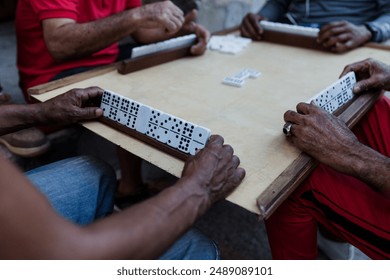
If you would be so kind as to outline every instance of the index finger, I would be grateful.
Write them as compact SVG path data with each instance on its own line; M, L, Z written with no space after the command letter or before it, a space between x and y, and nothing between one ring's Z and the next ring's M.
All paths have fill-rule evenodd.
M216 135L211 135L211 136L207 144L208 145L223 145L224 141L224 138L222 136L218 135L214 134Z
M95 86L96 87L90 87L83 89L80 90L80 96L82 101L86 101L89 99L98 97L103 95L104 90L100 88Z

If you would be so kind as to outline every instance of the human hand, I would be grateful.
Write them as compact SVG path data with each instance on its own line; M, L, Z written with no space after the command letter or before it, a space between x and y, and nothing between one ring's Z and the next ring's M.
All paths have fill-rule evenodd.
M260 21L265 19L265 18L257 14L252 13L248 13L243 19L241 23L240 28L241 36L250 38L254 40L262 40L263 29L261 27L259 23Z
M369 90L390 90L390 65L385 64L379 61L372 59L368 59L355 63L347 65L344 69L341 75L342 76L351 71L355 72L358 81L353 88L353 92L357 94Z
M210 37L210 33L207 29L200 25L196 23L197 14L197 10L194 9L187 14L186 13L185 20L181 29L179 32L178 36L181 36L186 34L195 33L197 37L197 43L192 46L191 49L191 54L194 55L202 55L206 51L208 42Z
M350 151L357 151L361 144L349 128L338 118L319 107L313 104L301 103L296 106L297 111L288 110L284 115L285 122L292 123L291 130L291 136L286 138L302 151L310 155L319 161L341 172L349 172L348 168L350 167L353 160L347 156L354 154Z
M336 53L343 53L358 47L367 42L371 39L371 33L364 25L358 26L353 24L346 21L339 21L330 23L322 27L318 35L317 42L324 47L324 48Z
M233 148L229 145L224 144L224 139L218 135L212 135L209 140L204 149L200 150L195 156L191 157L186 161L182 174L182 179L191 182L188 186L191 188L200 187L200 190L207 193L209 199L208 203L209 207L213 203L229 195L241 182L245 176L245 171L243 168L239 168L240 161L238 157L232 154L234 153Z
M97 87L90 87L83 89L73 89L65 93L39 104L41 107L41 113L44 118L43 122L49 124L66 124L73 123L78 121L92 119L100 117L103 113L102 109L98 108L99 101L103 93L103 90Z
M168 34L172 34L178 32L182 26L184 22L184 15L182 10L170 1L166 0L145 5L132 10L137 12L139 21L139 27L144 28L159 28L163 27Z

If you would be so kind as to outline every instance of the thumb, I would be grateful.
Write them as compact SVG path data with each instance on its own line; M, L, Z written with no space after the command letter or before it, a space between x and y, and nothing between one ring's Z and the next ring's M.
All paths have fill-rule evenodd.
M198 12L196 12L198 11L194 9L192 10L188 13L185 15L185 19L184 24L188 24L193 21L196 21Z
M84 107L86 108L82 108L79 115L80 117L80 119L88 120L90 119L94 119L99 117L103 115L103 111L101 108L95 107Z
M361 93L365 91L366 91L371 88L374 89L374 82L370 77L369 79L363 80L356 83L353 88L353 92L356 94Z

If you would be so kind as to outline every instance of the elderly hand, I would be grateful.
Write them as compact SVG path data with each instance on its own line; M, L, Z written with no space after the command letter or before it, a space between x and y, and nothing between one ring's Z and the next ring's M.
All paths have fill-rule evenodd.
M319 107L313 104L301 103L296 106L297 111L288 110L284 115L284 120L293 124L291 128L291 136L286 138L301 150L312 156L319 161L332 167L342 172L349 172L348 168L351 163L351 159L347 156L353 154L350 150L358 151L361 144L349 128L338 118Z
M182 26L184 22L184 15L182 10L170 1L162 1L153 3L141 6L141 7L134 9L138 14L137 18L139 19L139 27L144 28L158 28L163 27L168 34L173 34L177 32Z
M239 168L240 161L238 157L232 154L234 153L233 148L229 145L224 144L224 140L221 136L213 135L210 139L205 148L199 151L195 156L191 157L186 161L182 174L182 180L188 180L192 183L186 185L192 188L198 186L200 187L202 192L207 192L209 200L209 205L225 197L233 191L241 182L245 176L245 171L243 168Z
M360 93L369 90L390 90L390 65L385 64L379 61L372 59L367 59L362 61L348 65L344 69L341 75L342 76L351 71L354 71L357 77L358 82L355 85L353 89L354 93Z
M60 124L62 125L72 123L79 121L92 119L100 117L103 113L102 109L98 108L99 101L103 93L103 90L97 87L91 87L84 89L73 89L61 95L55 97L43 103L39 104L41 107L41 113L45 120L42 122L49 124Z
M364 25L358 26L353 24L346 21L339 21L330 23L322 27L318 35L317 42L323 46L324 48L336 53L343 53L358 47L367 42L371 39L371 33Z
M197 43L191 47L191 54L194 55L202 55L206 51L208 42L210 37L210 33L207 29L200 25L196 23L197 14L197 10L194 9L187 14L186 13L185 20L181 29L177 35L177 36L181 36L187 34L194 33L197 35L197 39L198 39Z
M258 41L262 39L263 30L260 25L259 23L260 21L265 19L265 18L257 14L252 13L248 13L243 19L241 23L240 28L241 36L250 38L254 40L258 40Z

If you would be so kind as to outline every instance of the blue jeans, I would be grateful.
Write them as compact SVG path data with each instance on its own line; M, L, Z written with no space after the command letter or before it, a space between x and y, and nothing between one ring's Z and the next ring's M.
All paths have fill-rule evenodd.
M91 223L95 220L111 214L113 210L116 181L115 173L111 167L105 163L92 157L86 156L81 156L63 160L34 169L25 173L30 180L47 198L53 207L59 214L68 220L81 225L86 225ZM215 243L196 230L190 230L185 234L160 258L163 259L219 259L219 252Z

